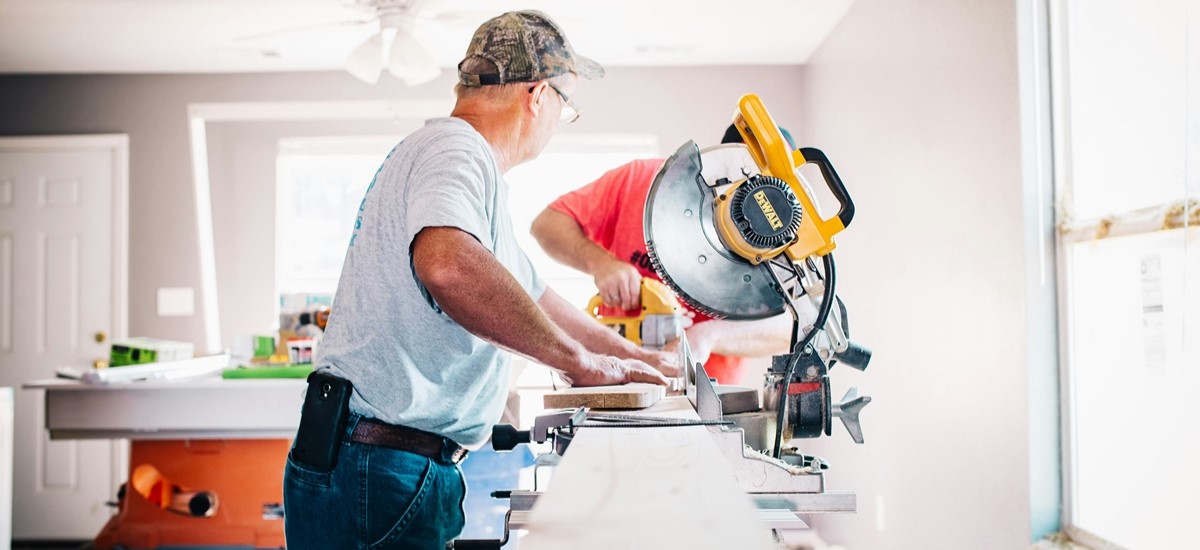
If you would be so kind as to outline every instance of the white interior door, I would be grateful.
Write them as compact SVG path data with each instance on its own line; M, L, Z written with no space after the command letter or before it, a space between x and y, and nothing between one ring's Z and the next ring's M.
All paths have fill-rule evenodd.
M89 366L94 359L106 357L110 338L125 335L124 281L127 139L123 136L65 136L36 138L0 138L0 386L16 386L35 379L52 378L58 366ZM93 537L112 513L104 502L113 499L119 480L114 469L114 443L109 441L50 441L44 427L44 397L41 391L17 389L13 497L13 539L85 539Z

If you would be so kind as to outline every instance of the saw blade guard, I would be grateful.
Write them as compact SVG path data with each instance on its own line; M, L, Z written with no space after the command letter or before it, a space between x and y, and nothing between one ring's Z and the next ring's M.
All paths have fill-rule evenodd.
M714 218L714 197L723 184L745 178L747 171L757 174L758 168L744 145L734 144L709 148L702 154L695 142L689 141L672 154L657 175L648 193L644 221L647 249L655 271L675 292L679 298L694 309L714 318L749 320L771 317L785 312L785 304L766 266L753 264L728 250L718 235Z

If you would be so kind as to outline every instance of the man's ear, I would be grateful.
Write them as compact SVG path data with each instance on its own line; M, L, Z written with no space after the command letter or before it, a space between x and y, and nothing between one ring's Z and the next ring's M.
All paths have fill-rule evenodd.
M539 115L545 103L549 98L547 92L550 89L545 80L533 83L525 103L527 110L534 116Z

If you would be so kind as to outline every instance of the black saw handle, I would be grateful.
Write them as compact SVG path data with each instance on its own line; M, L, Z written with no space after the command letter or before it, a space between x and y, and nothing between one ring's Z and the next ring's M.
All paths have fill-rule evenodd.
M805 147L799 149L805 160L816 164L821 172L828 188L839 202L840 206L837 216L844 228L850 224L855 214L855 207L847 189L826 155L819 148Z

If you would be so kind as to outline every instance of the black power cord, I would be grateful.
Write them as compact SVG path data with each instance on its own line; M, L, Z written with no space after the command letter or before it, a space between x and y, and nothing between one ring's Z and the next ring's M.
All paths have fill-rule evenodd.
M793 344L792 353L782 385L777 412L776 432L773 451L773 456L781 458L782 435L784 427L790 384L800 358L819 331L823 329L834 304L836 274L834 261L831 252L823 257L824 277L825 285L821 307L812 329L797 346L795 342L797 334L793 332Z

